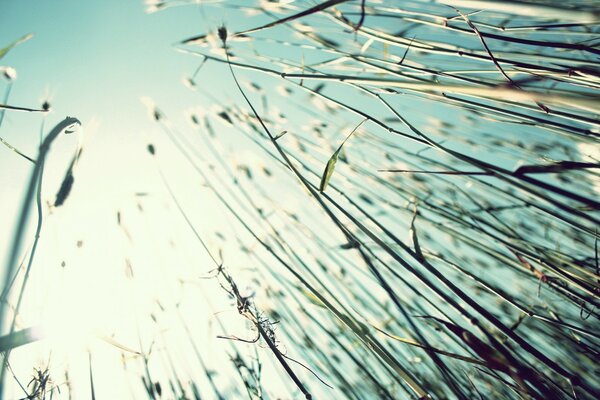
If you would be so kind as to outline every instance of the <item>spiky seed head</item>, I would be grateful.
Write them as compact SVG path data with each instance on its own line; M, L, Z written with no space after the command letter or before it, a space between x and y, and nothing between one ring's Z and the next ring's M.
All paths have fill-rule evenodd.
M7 80L12 81L16 79L17 75L17 73L15 69L11 67L0 67L0 72L1 70L4 76Z
M218 35L222 42L225 43L228 35L226 27L223 24L222 26L218 28Z

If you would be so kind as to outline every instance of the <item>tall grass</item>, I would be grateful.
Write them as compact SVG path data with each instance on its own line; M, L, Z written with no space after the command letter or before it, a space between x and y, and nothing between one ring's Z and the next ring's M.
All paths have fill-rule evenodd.
M268 15L273 21L238 31L234 24L182 40L179 50L201 57L202 62L220 64L231 69L231 80L237 87L240 101L227 101L202 90L202 80L210 78L197 70L190 81L209 102L221 104L216 112L190 116L202 135L209 135L219 121L254 142L266 165L280 169L279 183L266 183L254 168L245 165L247 180L230 170L209 171L196 167L206 182L215 173L226 177L212 187L219 194L229 185L238 198L222 201L232 212L251 203L247 216L236 218L271 256L262 263L266 281L282 284L282 294L272 299L287 339L306 354L306 364L318 367L342 397L490 398L595 398L599 393L592 368L598 351L598 254L598 136L597 11L587 3L529 3L419 2L414 4L347 2L239 5L224 1L219 7L241 8L250 15ZM304 188L313 209L287 209L276 186L295 182ZM350 126L365 121L343 148ZM188 159L207 156L178 146ZM272 226L273 214L285 221L283 229ZM299 318L310 320L302 329L293 328ZM310 337L319 337L320 346L311 345Z
M207 261L199 267L201 280L180 281L182 293L197 284L197 301L214 310L207 324L216 324L229 363L209 359L210 350L190 324L198 315L182 312L182 301L167 306L156 300L158 311L148 316L158 326L155 339L146 347L141 332L139 349L131 350L108 337L109 343L123 350L124 370L132 369L147 398L277 398L283 391L289 398L598 399L597 361L600 355L600 269L598 252L600 195L598 28L599 12L592 2L456 1L380 2L376 1L202 2L180 0L147 2L151 12L175 6L201 7L205 13L224 8L247 14L250 21L233 21L181 40L176 49L200 60L185 83L199 94L199 106L188 113L189 126L176 126L158 106L147 101L160 133L147 148L169 197ZM193 173L199 202L209 191L220 210L201 210L200 214L223 212L223 225L207 227L192 217L200 212L182 198L162 149L176 152L186 173ZM75 120L66 120L51 132L36 159L19 226L24 227L50 141ZM231 328L231 318L215 310L202 282L217 287L245 329ZM11 331L0 339L1 351L30 342L28 331ZM16 232L4 285L8 288L19 258L23 231ZM95 397L99 373L89 352L90 393ZM168 330L181 330L184 341L169 337ZM31 398L45 398L39 382ZM48 380L46 372L39 370L36 382ZM218 75L218 93L208 83ZM129 278L135 279L134 269L127 259ZM129 235L119 211L118 224ZM250 162L241 157L250 147Z

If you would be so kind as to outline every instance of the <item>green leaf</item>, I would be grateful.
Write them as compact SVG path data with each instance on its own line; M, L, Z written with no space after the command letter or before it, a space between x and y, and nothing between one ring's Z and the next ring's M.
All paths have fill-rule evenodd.
M19 44L28 40L34 35L30 34L27 34L5 47L0 49L0 59L1 59L13 48Z
M331 157L327 163L324 171L322 177L320 184L319 189L320 192L324 192L330 180L333 173L338 156L339 152L339 148Z
M320 182L319 190L322 194L324 192L330 180L332 175L338 158L344 144L354 133L366 120L361 121L344 140L330 158L327 163Z

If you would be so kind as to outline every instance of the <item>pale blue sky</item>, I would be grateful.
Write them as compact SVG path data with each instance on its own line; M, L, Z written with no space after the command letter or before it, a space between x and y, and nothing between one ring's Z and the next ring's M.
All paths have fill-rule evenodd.
M156 128L140 100L140 96L150 96L177 122L183 121L183 110L197 104L199 97L181 84L182 77L193 72L199 59L175 51L172 45L182 39L212 28L234 14L220 16L219 10L204 14L200 7L174 8L147 15L142 0L122 1L115 0L99 1L66 0L62 1L1 1L0 6L0 45L5 45L26 34L33 33L33 38L13 49L0 61L0 65L15 67L18 76L12 89L9 104L38 108L49 97L53 112L47 116L46 131L67 115L79 118L87 128L99 126L92 135L86 134L86 156L96 162L96 184L99 192L131 188L132 179L140 183L140 174L149 166L138 160L136 151L144 152L145 132ZM13 232L11 217L15 215L21 200L20 192L29 173L29 163L0 145L0 192L3 209L12 211L3 214L0 237L5 238ZM41 118L39 114L7 112L0 130L0 136L30 156L36 157ZM49 190L54 190L75 145L75 138L63 137L53 148L45 177ZM0 85L3 94L6 84L4 80ZM207 23L206 14L215 19Z
M200 97L182 84L182 76L191 74L200 62L198 58L175 51L173 44L183 39L213 29L222 22L244 25L234 12L213 10L205 14L200 7L175 8L147 15L142 0L79 1L0 1L0 47L32 32L34 38L16 47L0 61L0 65L13 67L18 74L8 104L37 108L48 96L53 110L46 118L45 134L67 115L79 118L83 124L83 134L61 135L52 149L45 168L43 200L52 202L77 141L83 137L84 152L75 173L75 184L66 206L49 213L45 206L44 226L29 285L22 325L36 325L50 318L64 330L81 321L82 315L93 316L93 325L110 329L109 324L124 324L114 329L129 346L138 347L137 339L131 339L136 325L122 296L133 288L120 289L127 284L122 275L125 256L142 269L139 307L154 307L154 299L169 291L171 279L182 274L194 277L211 265L202 261L206 255L193 253L193 263L174 255L166 245L169 240L179 240L180 249L193 249L198 245L190 239L189 230L171 207L146 146L160 131L140 100L141 95L151 97L176 124L184 125L185 110L200 104ZM0 259L3 266L32 164L0 145L0 244ZM36 157L42 115L7 111L0 132L0 136L30 156ZM100 344L95 363L99 366L97 394L100 398L126 398L130 396L127 379L119 367L119 353ZM73 371L74 391L84 398L88 397L85 351L77 352L69 348L65 357ZM44 342L41 349L35 345L14 353L12 360L19 376L26 376L44 357L44 346L55 346ZM184 171L174 184L183 201L201 204L205 199L180 191L197 187ZM116 224L117 209L130 225L135 240L130 243ZM206 327L205 320L188 321L197 334ZM63 368L59 349L54 347L54 368ZM205 89L223 85L222 79L201 82ZM207 222L207 205L198 209L202 219L192 212L198 221ZM152 215L148 219L136 209L136 200ZM180 161L172 159L168 166L185 171ZM150 192L148 199L135 199L134 192ZM26 234L23 252L31 245L32 235ZM227 355L219 349L218 354L206 356L217 360ZM176 285L174 295L166 294L167 298L184 295ZM168 150L158 146L158 152L168 160ZM112 358L110 366L102 367L104 356ZM0 81L0 94L4 95L7 81ZM210 212L209 218L221 218L220 212ZM216 340L213 349L229 343ZM65 311L65 304L75 307L74 311ZM214 342L215 332L205 336ZM36 226L33 213L29 225Z
M19 76L12 98L14 103L36 105L47 90L52 96L52 103L57 113L70 112L83 120L101 114L106 123L111 124L117 120L121 125L143 110L138 101L139 95L164 96L173 92L186 67L191 69L196 60L173 51L172 44L205 28L205 21L198 7L189 7L187 13L180 10L166 10L158 14L144 14L144 4L140 1L85 1L68 0L43 2L35 1L4 1L0 8L0 36L3 42L8 42L28 33L36 35L32 40L14 49L2 62L17 69ZM176 100L179 96L168 101Z

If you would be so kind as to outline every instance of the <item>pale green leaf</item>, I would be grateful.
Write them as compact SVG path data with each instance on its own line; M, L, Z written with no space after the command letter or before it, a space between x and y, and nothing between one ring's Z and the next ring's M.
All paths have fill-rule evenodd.
M13 48L19 44L30 39L30 38L34 36L31 34L27 34L18 39L7 46L3 48L0 49L0 59L1 59Z
M367 119L365 119L358 124L344 140L330 158L327 163L320 182L319 190L321 193L324 192L330 180L332 175L339 155L345 143L354 133Z

